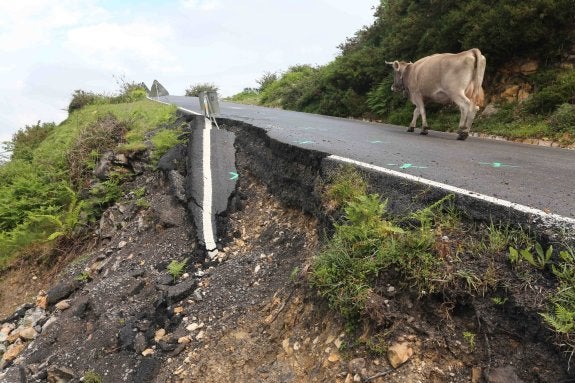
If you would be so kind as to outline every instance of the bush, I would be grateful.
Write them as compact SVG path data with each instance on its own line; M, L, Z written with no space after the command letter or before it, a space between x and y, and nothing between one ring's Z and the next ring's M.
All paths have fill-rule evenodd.
M105 97L91 92L87 92L82 90L75 90L72 96L72 99L68 107L68 113L72 113L73 111L81 109L86 106L96 104L104 101Z
M191 85L187 90L186 88L185 95L187 96L194 97L198 97L201 92L207 92L211 91L216 92L220 89L217 86L212 83L198 83L200 84Z
M550 117L548 122L551 128L556 132L569 132L575 135L575 105L566 103L563 103L554 111Z
M237 102L245 104L254 104L254 105L259 103L260 95L259 91L257 89L249 88L245 88L242 92L235 95L227 99L230 101Z
M56 126L54 123L42 123L39 122L35 125L27 126L23 129L21 129L13 135L12 140L8 145L7 149L12 151L12 159L20 159L28 161L31 161L33 156L33 152L54 130Z
M563 103L575 104L575 69L565 71L559 71L553 70L549 71L545 71L535 78L535 86L541 89L530 96L523 104L523 109L527 112L533 114L548 114L552 112Z
M264 91L267 87L278 80L278 75L275 73L268 72L264 73L260 79L256 80L256 82L260 85L258 90L261 91L259 92Z
M69 170L71 184L78 188L92 176L92 171L97 161L104 152L111 150L117 146L122 140L127 128L126 124L118 121L111 113L101 117L81 130L69 149L66 154L67 163Z

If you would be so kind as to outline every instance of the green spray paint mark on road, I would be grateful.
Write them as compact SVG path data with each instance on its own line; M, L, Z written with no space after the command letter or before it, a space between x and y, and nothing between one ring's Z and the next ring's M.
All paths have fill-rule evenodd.
M486 165L490 166L494 168L507 167L520 167L516 165L506 164L499 162L494 162L490 163L484 162L479 162L480 165Z
M418 166L408 163L403 164L401 165L397 164L393 164L389 163L391 164L385 164L388 166L399 166L400 169L408 169L412 168L419 169L424 169L428 167L426 166Z
M234 181L238 179L239 178L239 174L235 172L229 172L230 176L230 180L233 180Z

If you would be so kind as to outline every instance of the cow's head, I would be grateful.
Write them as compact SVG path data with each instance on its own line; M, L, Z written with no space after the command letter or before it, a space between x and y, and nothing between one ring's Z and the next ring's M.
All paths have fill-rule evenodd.
M398 60L391 62L387 62L385 63L393 66L394 72L394 81L391 90L395 92L401 92L406 90L404 80L404 76L405 70L408 65L412 64L411 62L397 61Z

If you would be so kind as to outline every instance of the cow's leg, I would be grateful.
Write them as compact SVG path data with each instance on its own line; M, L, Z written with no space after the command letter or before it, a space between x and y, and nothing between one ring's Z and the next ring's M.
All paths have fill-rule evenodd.
M417 119L421 114L422 122L422 129L420 134L425 135L428 133L428 128L427 123L424 103L422 97L413 97L412 102L416 105L416 109L414 111L413 117L412 121L408 130L409 132L413 132L416 126Z
M468 137L472 122L476 112L476 108L472 101L467 98L464 94L460 94L453 98L453 102L459 107L461 114L459 124L458 135L457 140L464 140Z
M422 121L422 127L420 133L422 135L427 135L428 133L428 128L426 116L425 107L423 102L422 100L420 106L420 110Z
M420 113L419 108L416 104L416 106L413 113L413 117L411 122L408 128L407 132L414 132L417 122L418 117L419 119Z

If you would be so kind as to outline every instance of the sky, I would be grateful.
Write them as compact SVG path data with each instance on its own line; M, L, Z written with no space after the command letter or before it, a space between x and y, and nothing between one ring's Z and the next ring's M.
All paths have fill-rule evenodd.
M10 140L17 130L39 122L62 122L67 116L66 109L76 89L107 94L116 94L122 81L152 83L155 78L173 95L184 95L186 88L201 83L212 83L218 87L220 97L232 96L247 87L258 87L257 81L266 73L280 73L297 64L324 65L333 60L339 52L337 47L363 27L373 24L374 8L380 0L74 0L0 0L0 142Z

